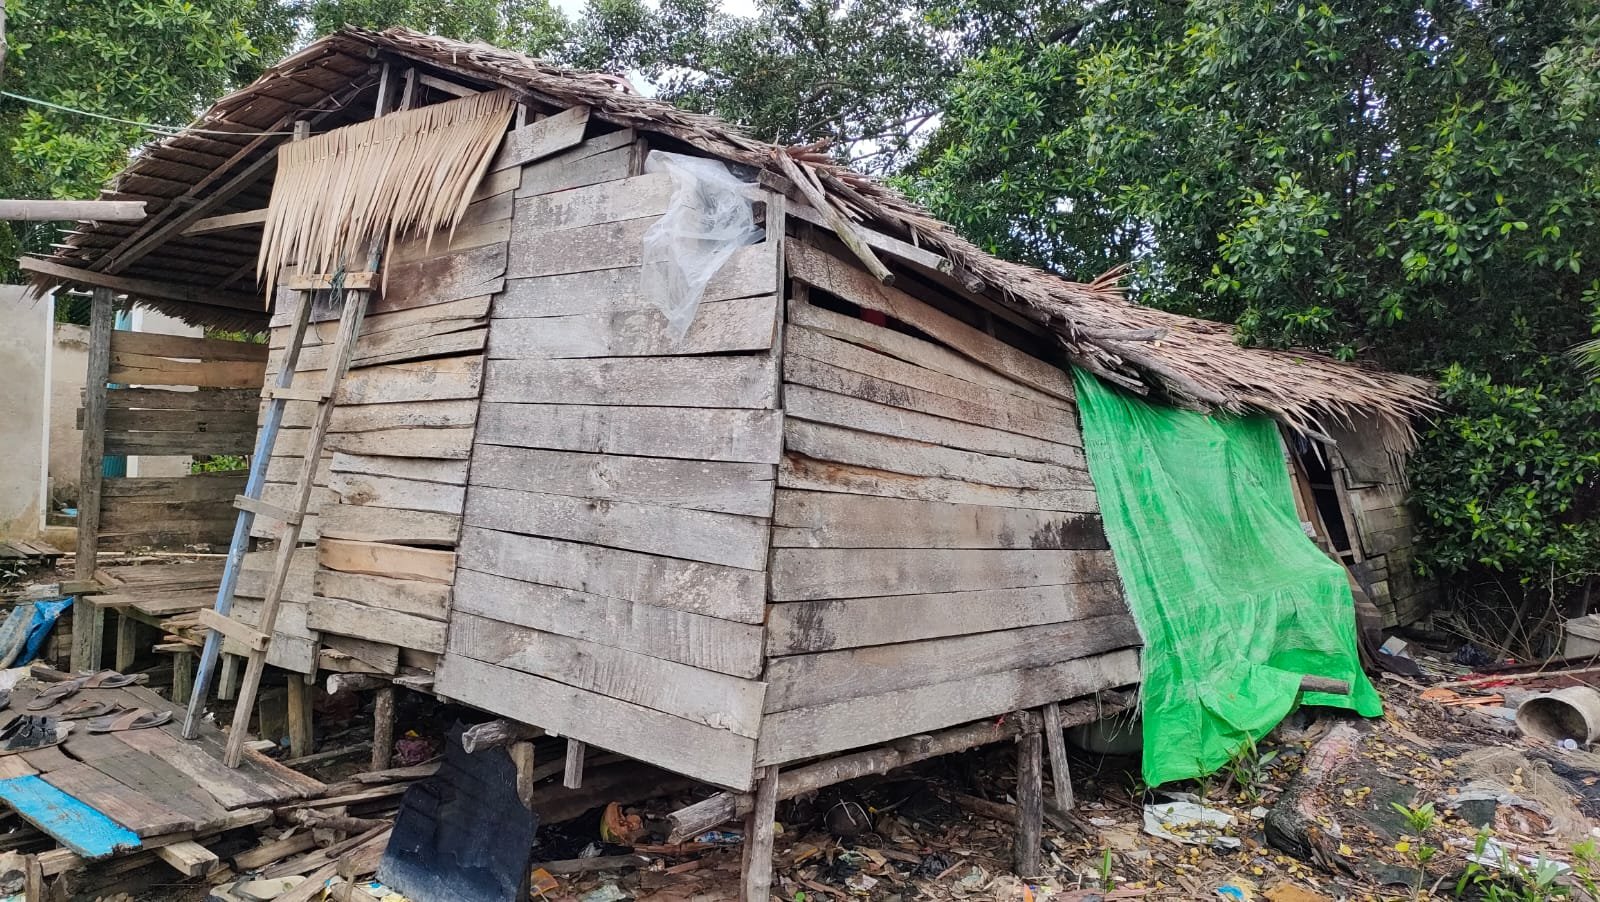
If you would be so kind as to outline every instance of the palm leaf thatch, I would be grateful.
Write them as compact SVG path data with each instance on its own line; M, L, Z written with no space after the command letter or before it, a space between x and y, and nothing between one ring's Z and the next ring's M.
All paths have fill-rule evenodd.
M342 268L369 268L368 259L377 247L387 253L401 237L432 236L441 229L453 229L462 217L509 123L516 104L511 91L498 90L377 118L286 145L280 151L257 264L258 278L264 279L269 297L279 269L296 262L304 273L326 273Z

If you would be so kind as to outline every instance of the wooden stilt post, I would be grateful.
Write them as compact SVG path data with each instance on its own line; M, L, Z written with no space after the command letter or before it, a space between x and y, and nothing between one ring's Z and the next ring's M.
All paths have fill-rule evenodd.
M563 783L564 787L570 789L576 789L582 786L586 748L586 744L580 741L569 738L567 746Z
M117 616L114 667L120 672L126 673L132 666L137 656L139 623L125 612L119 612Z
M527 807L532 807L535 781L535 751L534 742L527 740L519 740L511 743L508 748L508 753L516 768L517 793L520 801Z
M1015 832L1014 868L1018 876L1026 878L1039 876L1043 821L1042 740L1038 724L1035 720L1019 734L1017 741L1017 822Z
M1060 715L1060 703L1052 702L1043 707L1043 726L1051 769L1051 779L1056 803L1064 812L1074 809L1075 802Z
M291 757L299 758L312 754L314 750L314 740L312 710L312 688L299 673L290 673L288 680L288 720Z
M177 704L187 704L193 693L193 684L195 656L192 652L180 652L173 655L172 662L173 670L172 701Z
M236 699L240 674L240 659L235 655L221 655L217 694L220 700L231 700Z
M115 323L113 292L108 288L95 288L91 303L91 321L88 342L88 363L84 396L79 501L74 577L80 581L93 581L96 572L104 457L104 445L111 338ZM70 665L74 671L99 670L103 652L104 610L79 596L73 603L73 642Z
M394 685L384 685L375 690L374 705L374 724L373 741L370 762L370 770L375 771L388 770L392 764L392 756L395 738L395 718L396 698Z
M770 902L773 872L773 859L775 812L778 799L778 782L779 770L777 766L769 766L758 775L753 809L745 821L745 845L743 863L743 883L742 902Z

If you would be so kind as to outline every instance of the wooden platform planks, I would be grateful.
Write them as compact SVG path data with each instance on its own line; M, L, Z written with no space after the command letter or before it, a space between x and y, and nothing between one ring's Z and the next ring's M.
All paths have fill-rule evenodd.
M95 860L109 857L121 851L137 849L141 844L139 836L123 825L37 775L25 775L0 780L0 799L25 820L37 827L86 860Z

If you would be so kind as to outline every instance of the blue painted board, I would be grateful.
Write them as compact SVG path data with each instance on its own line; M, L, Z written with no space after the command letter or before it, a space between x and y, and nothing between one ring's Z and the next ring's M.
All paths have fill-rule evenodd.
M136 834L75 797L51 785L36 775L0 779L0 799L17 811L19 815L83 858L90 860L108 857L119 851L138 849L142 843Z

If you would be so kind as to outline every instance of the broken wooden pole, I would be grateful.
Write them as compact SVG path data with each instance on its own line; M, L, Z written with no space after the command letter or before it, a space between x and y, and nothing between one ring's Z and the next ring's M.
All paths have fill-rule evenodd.
M771 894L776 807L778 799L779 772L777 766L768 766L758 776L753 807L746 820L743 866L743 902L769 902Z
M1044 736L1050 760L1051 770L1051 779L1056 805L1064 811L1071 811L1075 804L1068 761L1066 753L1063 728L1061 724L1059 703L1051 702L1044 706L1042 713Z
M531 740L518 740L511 743L508 748L508 753L516 769L516 786L519 799L526 807L532 807L534 788L537 781L535 747Z
M1014 870L1017 875L1027 878L1040 874L1040 856L1043 823L1042 738L1038 724L1030 720L1017 739L1016 796L1018 801L1014 841Z
M473 725L464 730L461 737L463 749L470 755L486 749L506 745L519 740L535 738L544 734L541 729L514 721L502 719L498 719Z
M1345 681L1331 678L1309 675L1303 675L1300 682L1300 692L1314 692L1346 696L1350 694L1350 684Z

